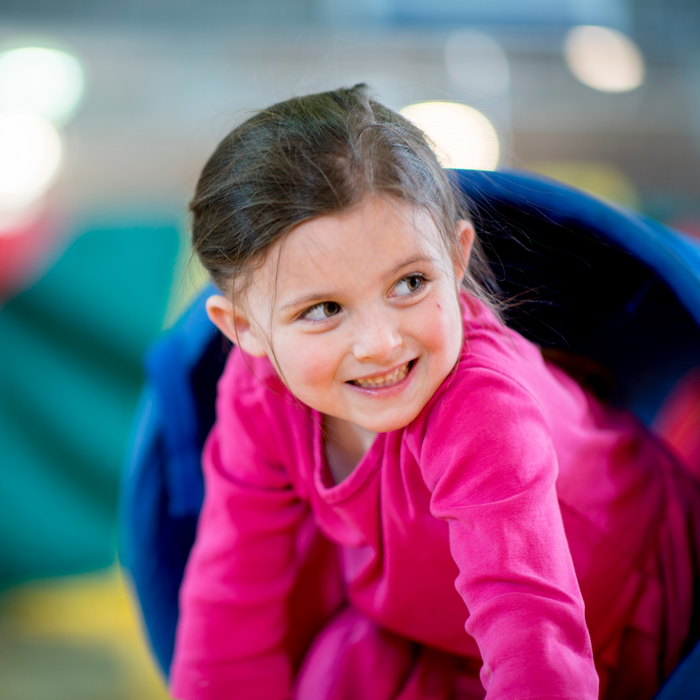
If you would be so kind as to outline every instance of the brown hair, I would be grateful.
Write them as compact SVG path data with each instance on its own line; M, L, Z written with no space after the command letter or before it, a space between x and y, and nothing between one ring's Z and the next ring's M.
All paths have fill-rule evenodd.
M370 194L389 196L425 210L435 223L451 256L459 256L461 250L455 235L455 222L469 218L467 205L437 160L423 133L405 118L368 97L368 86L359 84L354 87L294 98L259 112L232 131L216 149L202 171L190 209L192 213L192 246L216 285L227 295L243 293L253 271L263 263L270 248L301 222L350 209ZM493 306L495 286L478 241L475 242L463 284L472 294Z

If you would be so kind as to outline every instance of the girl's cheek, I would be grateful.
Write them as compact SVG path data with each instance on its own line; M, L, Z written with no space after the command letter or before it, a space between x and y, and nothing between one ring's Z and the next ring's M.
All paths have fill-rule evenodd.
M423 316L421 320L421 334L426 345L432 348L439 348L445 344L446 340L452 338L455 332L461 333L462 328L461 315L459 307L456 303L453 304L442 301L435 304L432 312Z
M423 332L424 342L430 347L438 347L442 345L448 333L450 325L446 316L443 312L438 311L437 313L430 317L423 327Z
M432 354L444 357L443 361L451 367L458 358L461 350L463 334L461 312L457 302L453 303L444 300L434 306L434 312L424 318L421 330L422 341L425 346Z
M295 378L291 381L301 389L306 388L315 388L333 380L338 363L334 349L327 344L316 339L311 340L307 337L302 339L290 347L289 360L289 373Z

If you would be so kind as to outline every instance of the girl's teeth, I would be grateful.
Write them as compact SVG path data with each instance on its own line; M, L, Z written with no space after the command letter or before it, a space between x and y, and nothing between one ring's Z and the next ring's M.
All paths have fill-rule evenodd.
M395 384L405 378L408 373L410 363L408 363L390 374L379 377L353 380L352 383L365 388L373 388Z

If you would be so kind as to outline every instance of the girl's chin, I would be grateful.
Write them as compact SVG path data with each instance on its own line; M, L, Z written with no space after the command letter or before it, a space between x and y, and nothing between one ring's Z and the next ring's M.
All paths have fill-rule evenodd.
M420 413L420 409L416 410L412 410L407 406L403 406L393 411L390 409L386 409L379 414L375 415L364 413L352 421L361 427L377 433L386 433L404 428L412 422Z

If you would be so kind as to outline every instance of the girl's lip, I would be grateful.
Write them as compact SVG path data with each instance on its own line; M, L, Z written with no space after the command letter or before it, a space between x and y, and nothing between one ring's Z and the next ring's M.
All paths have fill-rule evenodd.
M381 378L390 375L395 372L399 369L415 361L413 360L409 360L396 365L390 369L385 371L364 376L360 377L357 377L349 381L361 381Z
M413 376L413 372L418 360L416 358L406 363L397 366L393 369L387 372L380 374L369 375L359 379L369 379L381 377L389 375L407 364L408 364L408 370L406 374L402 379L390 385L374 386L360 386L349 381L345 383L354 389L366 393L385 396L388 394L397 394L401 392Z

